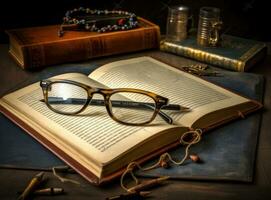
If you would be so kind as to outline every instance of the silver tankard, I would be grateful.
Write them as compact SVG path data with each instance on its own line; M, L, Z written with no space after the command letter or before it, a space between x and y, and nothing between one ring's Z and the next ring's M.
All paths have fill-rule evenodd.
M169 7L167 21L167 28L166 39L169 40L177 41L181 41L187 38L187 28L189 17L189 8L185 6L175 6L173 7Z

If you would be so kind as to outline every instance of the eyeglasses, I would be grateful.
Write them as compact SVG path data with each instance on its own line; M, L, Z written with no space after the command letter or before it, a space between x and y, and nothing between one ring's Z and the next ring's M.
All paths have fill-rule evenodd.
M75 115L85 110L88 105L99 106L105 106L110 117L117 122L127 125L144 125L153 121L158 114L164 120L171 125L173 122L172 118L162 111L160 109L169 110L175 110L179 111L187 109L176 104L168 104L169 100L166 98L147 91L136 89L125 88L111 89L95 88L75 81L67 80L41 80L40 85L43 91L44 101L49 108L56 113L68 115ZM101 99L93 98L94 94L100 94L103 98Z

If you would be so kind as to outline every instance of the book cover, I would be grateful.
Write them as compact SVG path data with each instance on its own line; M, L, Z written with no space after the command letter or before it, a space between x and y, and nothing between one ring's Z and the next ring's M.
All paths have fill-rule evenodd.
M158 26L147 20L139 17L138 19L139 23L138 27L130 30L101 33L85 31L80 31L70 30L65 32L64 36L60 37L57 35L61 25L57 25L34 27L24 28L9 30L6 31L9 37L10 42L9 53L20 66L25 69L31 69L51 65L70 62L87 60L92 58L137 51L146 49L159 48L160 34L160 30Z
M228 35L222 35L221 45L218 47L205 47L197 45L196 37L192 36L180 42L163 40L160 45L160 50L173 53L200 61L230 70L242 72L247 71L252 67L266 55L266 50L267 48L265 43L253 40L246 39L234 36Z
M68 73L53 77L48 80L72 80L90 86L92 91L98 91L97 88L133 88L153 92L168 98L171 103L189 107L189 112L182 112L174 110L163 110L164 114L172 118L173 124L166 123L159 114L151 124L138 126L124 125L111 119L103 106L88 106L82 115L65 115L57 113L47 107L45 103L41 101L44 97L39 82L30 85L7 95L0 99L0 111L30 134L34 138L54 153L89 181L95 184L100 184L118 177L124 172L127 165L133 161L140 163L144 162L180 144L180 138L183 134L192 130L201 129L203 133L262 108L261 103L239 95L195 76L179 70L171 66L150 57L140 57L131 59L113 62L100 67L87 76L79 73ZM118 95L118 100L146 103L150 105L146 100L145 96L130 95L126 94ZM145 115L135 117L134 113L140 113L138 109L134 112L124 112L121 107L115 107L118 117L137 119L144 119ZM73 94L61 87L60 94L68 100L67 94ZM69 104L71 110L80 104ZM156 107L145 106L147 112ZM75 94L81 94L79 90L75 89ZM50 87L54 95L57 94L54 89ZM97 98L95 94L91 94L93 99ZM63 108L63 104L56 104ZM113 108L114 103L110 102Z

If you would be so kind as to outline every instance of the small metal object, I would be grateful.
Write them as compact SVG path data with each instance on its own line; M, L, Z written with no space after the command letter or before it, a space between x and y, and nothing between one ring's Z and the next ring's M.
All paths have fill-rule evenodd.
M187 67L182 67L183 70L191 74L192 74L200 76L222 76L222 74L218 72L211 69L206 65L196 64L198 65L191 65Z
M197 75L201 75L202 74L202 70L197 69L192 67L183 67L182 69L187 72L191 74Z
M189 16L189 8L185 6L175 6L173 7L169 7L168 11L167 24L167 28L166 39L168 40L181 41L187 38L187 27Z
M64 193L64 189L62 188L46 188L44 189L36 190L32 193L35 195L57 195L62 194Z
M190 65L189 67L194 69L201 70L205 70L209 67L207 65L197 64L192 64L194 65Z

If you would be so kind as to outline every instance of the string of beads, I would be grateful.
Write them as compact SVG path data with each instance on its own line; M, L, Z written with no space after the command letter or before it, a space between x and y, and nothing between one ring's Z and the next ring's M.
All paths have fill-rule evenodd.
M65 15L62 26L63 27L66 25L77 25L84 28L85 30L89 31L103 33L101 32L106 32L124 30L132 29L137 27L138 26L138 22L137 17L134 13L126 12L128 11L114 10L92 10L88 8L79 7L72 10L68 10ZM99 19L98 20L99 16L108 16L113 18L111 19L117 19L115 20L111 20L110 24L104 25L100 27L96 24L98 23L96 22L103 21L103 18ZM97 16L97 19L93 19L91 20L87 19L91 16Z

